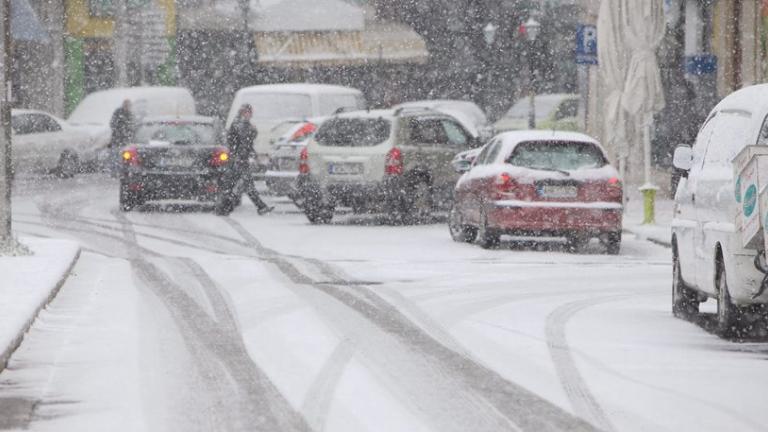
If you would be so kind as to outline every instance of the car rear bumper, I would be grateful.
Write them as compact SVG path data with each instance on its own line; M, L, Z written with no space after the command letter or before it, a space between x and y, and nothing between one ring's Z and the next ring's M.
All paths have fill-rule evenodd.
M296 190L296 180L299 176L299 172L279 171L268 170L264 176L267 187L274 193L282 195L286 195Z
M122 174L121 181L131 189L141 193L146 200L157 199L181 199L212 200L224 188L224 172L174 173L150 173L132 172Z
M623 206L619 203L611 202L541 202L505 200L493 202L492 208L488 211L487 216L489 227L508 233L535 234L545 234L557 236L574 233L595 234L621 231Z

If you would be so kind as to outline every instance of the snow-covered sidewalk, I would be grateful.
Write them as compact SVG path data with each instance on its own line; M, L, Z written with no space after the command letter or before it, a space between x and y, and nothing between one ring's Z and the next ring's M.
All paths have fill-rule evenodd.
M32 256L0 256L0 371L4 368L10 356L18 346L40 310L53 298L67 277L79 255L80 249L78 244L72 241L34 238L22 238L21 243L32 251Z
M643 203L642 196L637 196L632 196L626 206L624 217L624 229L630 233L634 234L638 239L651 241L655 243L669 247L671 246L671 223L673 215L674 200L666 198L660 198L656 200L656 224L650 225L643 225Z

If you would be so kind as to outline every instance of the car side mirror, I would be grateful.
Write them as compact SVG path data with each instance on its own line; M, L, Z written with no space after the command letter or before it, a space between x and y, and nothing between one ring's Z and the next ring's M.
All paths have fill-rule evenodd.
M679 170L688 171L692 168L693 164L693 152L691 146L678 146L675 150L673 158L673 166Z
M472 161L463 159L462 160L458 160L453 162L452 164L454 169L457 173L465 173L469 171L472 167Z

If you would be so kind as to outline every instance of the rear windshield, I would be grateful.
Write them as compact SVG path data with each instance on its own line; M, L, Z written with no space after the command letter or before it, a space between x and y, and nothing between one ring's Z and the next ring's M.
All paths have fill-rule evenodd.
M194 145L211 146L216 144L217 133L215 128L212 124L196 123L144 123L138 128L135 138L136 142L141 143L148 143L151 141L165 142L176 145Z
M316 135L316 140L320 145L327 146L337 146L358 147L373 146L381 143L387 140L390 135L390 129L391 125L389 121L382 119L343 119L337 118L326 121L319 130Z
M527 142L519 144L508 159L507 163L526 168L552 170L574 170L596 168L602 167L607 163L600 149L592 143L552 141L542 141L538 142Z

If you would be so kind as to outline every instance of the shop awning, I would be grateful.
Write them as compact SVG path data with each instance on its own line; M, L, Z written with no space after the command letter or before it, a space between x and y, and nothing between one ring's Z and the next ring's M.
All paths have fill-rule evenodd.
M50 40L48 33L42 25L33 9L27 0L11 0L11 31L12 39L17 42L25 42L48 43Z
M284 33L262 33L254 35L260 62L269 66L278 67L345 66L359 66L379 63L400 64L422 64L427 62L429 54L424 41L418 34L407 26L390 23L368 23L364 31L356 32L306 32Z

